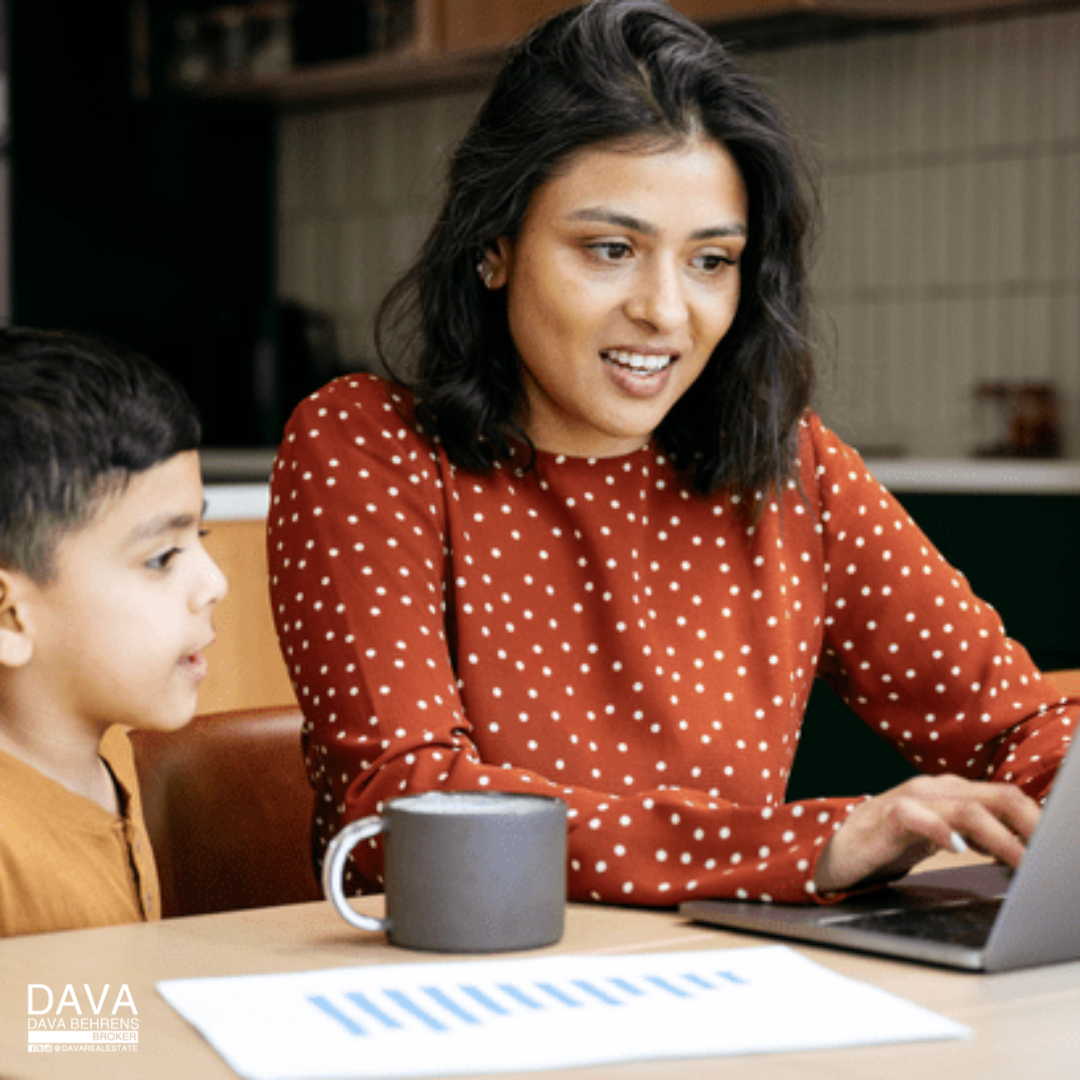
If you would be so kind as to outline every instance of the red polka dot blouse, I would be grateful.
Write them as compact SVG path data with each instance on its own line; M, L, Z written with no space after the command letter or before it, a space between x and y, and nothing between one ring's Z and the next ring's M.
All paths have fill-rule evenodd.
M923 771L1011 781L1038 798L1045 795L1080 710L1059 700L987 604L980 602L852 451L810 414L802 424L799 480L762 505L756 523L728 497L703 498L688 488L654 445L614 459L579 459L539 452L532 470L505 464L483 474L458 470L413 418L410 395L370 375L340 378L302 403L289 424L273 473L268 537L272 603L283 652L305 717L304 752L317 797L315 823L319 854L343 823L377 812L392 797L435 788L558 794L569 804L569 893L572 899L668 906L697 894L799 902L812 896L815 860L856 799L783 802L811 683L825 669L852 708ZM379 888L382 856L377 841L356 850L356 886Z

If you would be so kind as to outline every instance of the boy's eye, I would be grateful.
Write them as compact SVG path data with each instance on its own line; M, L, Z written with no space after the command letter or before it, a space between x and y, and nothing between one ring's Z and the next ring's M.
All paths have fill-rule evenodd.
M163 552L154 556L148 560L146 565L151 569L156 570L166 570L176 556L183 550L177 547L173 547Z

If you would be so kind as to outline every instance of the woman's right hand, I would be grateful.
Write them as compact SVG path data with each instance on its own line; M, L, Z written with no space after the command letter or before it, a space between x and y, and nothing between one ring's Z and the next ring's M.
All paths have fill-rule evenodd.
M971 847L1011 867L1017 867L1038 820L1040 806L1017 787L1002 783L966 780L954 775L918 776L857 806L825 847L816 867L815 886L819 895L848 890L897 878L940 849L959 851Z

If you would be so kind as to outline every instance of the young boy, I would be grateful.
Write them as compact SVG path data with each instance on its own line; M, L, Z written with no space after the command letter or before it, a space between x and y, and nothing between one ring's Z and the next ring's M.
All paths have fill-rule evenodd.
M213 640L212 614L227 584L201 543L204 504L199 459L200 424L184 391L154 365L124 349L86 336L18 329L0 330L0 936L160 918L157 873L142 816L133 758L124 728L176 730L194 715L198 685L208 669L201 653Z

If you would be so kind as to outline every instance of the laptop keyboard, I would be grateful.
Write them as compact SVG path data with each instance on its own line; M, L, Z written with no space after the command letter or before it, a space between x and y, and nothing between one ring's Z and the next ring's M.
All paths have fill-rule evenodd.
M970 948L980 948L986 944L1002 902L1000 898L990 899L969 899L948 903L939 907L894 909L865 915L858 915L835 920L849 927L885 932L912 938L936 941L946 941Z

